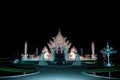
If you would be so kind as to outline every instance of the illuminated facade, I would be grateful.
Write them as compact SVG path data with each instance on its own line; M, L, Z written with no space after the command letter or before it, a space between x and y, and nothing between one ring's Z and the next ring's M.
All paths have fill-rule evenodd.
M50 40L48 44L47 42L48 48L46 47L43 48L42 53L44 53L45 58L44 56L44 58L48 59L46 58L53 59L54 56L55 58L54 54L63 55L64 55L65 60L74 60L75 58L75 53L77 53L77 51L75 47L71 48L71 43L65 39L67 39L67 38L62 36L60 31L60 29L57 35L58 36L51 38L54 40Z
M80 64L80 58L78 52L77 54L77 49L75 47L71 47L71 43L67 40L66 41L67 37L63 37L59 29L57 36L56 34L56 37L52 37L52 40L49 41L49 43L47 43L47 47L46 45L42 50L40 57L40 60L43 61L49 61L56 64L66 64L68 62L73 62L73 63L77 61L77 64Z
M95 53L94 49L95 49L94 43L92 41L92 47L91 45L92 49L92 58L89 58L86 54L84 57L79 55L76 48L74 46L72 47L70 42L71 41L67 40L67 37L63 37L60 31L59 29L57 36L56 34L56 37L52 37L52 40L49 41L49 43L47 43L47 47L46 45L42 50L40 55L39 56L37 51L37 55L29 55L27 52L27 42L25 42L24 53L23 55L22 53L22 61L45 61L56 62L61 60L61 58L63 63L71 61L75 61L88 60L96 60L96 57L94 53ZM61 56L63 57L60 57Z

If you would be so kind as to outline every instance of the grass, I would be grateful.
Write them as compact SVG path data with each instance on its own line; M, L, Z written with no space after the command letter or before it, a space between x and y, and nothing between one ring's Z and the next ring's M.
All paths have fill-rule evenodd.
M13 72L26 72L27 73L36 72L37 70L33 68L26 69L24 68L19 68L8 66L13 64L13 60L4 59L0 59L0 71ZM22 64L20 61L18 64Z
M86 73L90 73L95 72L99 73L100 72L109 72L110 71L111 72L120 71L120 67L113 67L111 68L107 68L95 69L89 69L85 70Z
M0 71L4 71L13 72L27 72L28 73L37 71L34 69L23 69L15 68L11 68L3 66L0 66Z

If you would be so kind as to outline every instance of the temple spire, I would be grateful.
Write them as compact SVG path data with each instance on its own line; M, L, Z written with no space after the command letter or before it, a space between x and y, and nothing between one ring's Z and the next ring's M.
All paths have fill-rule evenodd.
M95 45L93 41L92 40L91 47L92 51L92 55L95 55Z
M109 48L110 46L109 47L109 42L107 40L107 44L106 47Z
M26 56L27 52L27 41L25 41L24 49L24 53Z
M60 28L59 27L58 34L61 34Z

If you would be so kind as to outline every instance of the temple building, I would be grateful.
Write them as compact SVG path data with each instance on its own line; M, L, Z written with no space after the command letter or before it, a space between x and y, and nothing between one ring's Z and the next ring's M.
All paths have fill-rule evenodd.
M76 48L74 47L76 46L71 46L72 44L68 39L67 41L67 37L63 37L60 30L59 30L57 35L54 37L51 38L53 39L49 41L46 46L45 45L41 52L39 56L38 53L38 49L36 49L37 56L36 54L30 55L27 53L27 42L25 42L24 49L24 54L22 54L22 61L45 61L50 62L56 64L65 64L71 62L73 63L71 64L77 64L75 63L76 61L78 65L81 60L95 59L96 61L96 57L94 53L95 46L94 48L94 44L92 41L92 58L82 56L82 55L80 56Z

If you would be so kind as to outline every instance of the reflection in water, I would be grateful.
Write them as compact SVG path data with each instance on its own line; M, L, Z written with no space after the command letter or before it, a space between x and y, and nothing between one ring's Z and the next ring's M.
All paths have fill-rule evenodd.
M112 72L108 71L110 72L107 72L98 73L94 72L89 74L91 74L100 76L109 77L120 78L120 71Z
M109 76L107 77L111 77L111 72L109 70L108 74L109 72Z
M93 75L96 75L96 72L93 72Z

